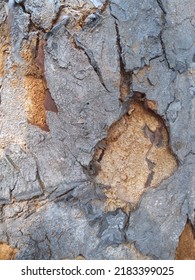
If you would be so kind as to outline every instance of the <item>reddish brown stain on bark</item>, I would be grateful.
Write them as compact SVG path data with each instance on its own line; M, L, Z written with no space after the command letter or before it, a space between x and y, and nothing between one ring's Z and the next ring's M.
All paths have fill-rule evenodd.
M53 112L58 113L58 109L52 97L50 92L48 91L50 90L46 90L46 94L45 98L44 107L46 111L51 111Z

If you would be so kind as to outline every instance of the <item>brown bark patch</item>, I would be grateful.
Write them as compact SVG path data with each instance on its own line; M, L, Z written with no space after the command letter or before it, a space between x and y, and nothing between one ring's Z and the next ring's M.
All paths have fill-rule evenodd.
M26 76L24 79L24 87L26 90L28 94L27 93L28 103L28 120L30 124L38 126L42 129L46 131L49 131L49 129L46 122L46 114L44 106L45 98L46 91L44 82L42 78L36 78L33 76Z
M103 142L104 149L100 148L97 148L93 159L99 163L99 172L96 178L97 182L107 186L105 193L107 197L106 209L110 211L120 207L124 208L129 202L133 207L137 204L141 196L148 187L157 187L161 181L169 177L177 168L177 162L170 149L169 142L168 132L162 119L152 111L145 106L144 103L138 102L133 102L128 113L117 122L110 127L107 138Z
M178 260L195 260L195 240L194 231L192 226L190 222L188 221L186 224L184 229L179 239L179 243L176 251L176 255L175 259Z
M5 63L7 55L9 43L9 35L8 28L6 24L1 24L0 27L0 77L1 79L4 75L5 71Z
M0 242L0 260L14 260L15 258L15 256L18 250L15 248L13 248L7 244L2 242Z

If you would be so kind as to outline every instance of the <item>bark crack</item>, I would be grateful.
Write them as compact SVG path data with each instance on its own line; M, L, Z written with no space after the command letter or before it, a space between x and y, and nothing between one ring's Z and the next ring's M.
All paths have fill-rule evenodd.
M167 14L163 4L161 0L156 0L157 2L157 3L162 11L165 16Z
M123 60L123 56L122 58L123 53L121 41L119 29L118 25L117 20L115 20L116 38L116 42L118 51L120 68L120 73L121 77L120 84L120 99L122 102L128 97L133 96L133 88L132 71L127 71L125 70L125 66Z
M73 39L76 47L84 52L84 53L87 57L91 66L92 66L98 77L100 82L104 88L107 92L110 92L106 86L103 80L102 74L97 62L94 57L94 55L92 51L93 50L88 49L82 42L80 42L77 36L78 35L73 35Z
M133 85L133 70L129 71L127 71L126 72L125 65L123 58L123 50L118 23L118 19L113 15L111 8L111 6L109 6L110 10L110 13L114 20L115 27L116 33L116 43L118 51L119 58L120 72L120 84L119 89L120 93L120 97L119 99L121 103L121 109L118 120L119 119L126 114L129 110L134 96ZM110 1L108 1L109 3L110 5Z
M46 190L45 186L42 180L41 180L39 172L37 163L36 162L37 168L36 180L37 180L39 184L43 194L45 194Z
M170 69L173 71L175 71L175 69L174 68L170 66L170 63L167 56L165 44L163 38L163 32L165 31L166 27L166 17L167 13L161 0L156 0L158 5L162 12L162 27L159 35L160 45L161 43L162 52L168 67Z

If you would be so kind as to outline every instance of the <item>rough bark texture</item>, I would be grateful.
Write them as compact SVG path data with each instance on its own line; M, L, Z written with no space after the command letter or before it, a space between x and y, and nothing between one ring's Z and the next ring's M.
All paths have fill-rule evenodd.
M195 9L194 0L146 0L105 0L92 1L72 0L6 1L0 0L0 259L183 259L195 259L195 172L195 40Z

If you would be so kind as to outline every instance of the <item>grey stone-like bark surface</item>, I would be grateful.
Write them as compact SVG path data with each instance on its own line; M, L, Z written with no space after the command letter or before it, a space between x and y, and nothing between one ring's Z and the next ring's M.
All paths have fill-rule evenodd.
M0 24L1 24L5 21L6 17L5 4L6 3L2 2L0 4Z
M0 98L0 242L6 242L19 250L15 259L73 259L80 255L88 259L174 259L180 235L188 217L194 225L195 194L194 179L195 161L195 74L195 53L194 42L195 28L194 5L193 1L141 1L137 0L123 1L114 0L108 1L27 1L1 1L0 6L0 25L9 20L12 51L7 57L4 69L6 74L1 78ZM126 214L121 208L109 213L104 210L105 196L102 186L97 184L94 179L98 172L98 163L93 161L93 157L96 145L107 136L108 130L119 118L121 111L121 83L123 71L132 76L129 90L146 94L146 98L157 103L157 113L164 119L170 134L170 145L179 165L176 171L156 188L147 190L134 210ZM23 69L25 62L21 55L22 44L37 32L41 32L44 39L44 78L51 96L59 112L46 111L48 131L44 131L28 122L28 113L23 79L20 70L14 70L13 63L17 64L19 69ZM79 26L72 23L84 12L83 4L87 13ZM58 21L58 16L64 7L65 21ZM11 83L20 77L20 83L14 88Z
M60 6L60 1L58 0L52 1L54 0L46 0L42 1L34 0L36 1L29 0L25 0L24 3L25 11L31 15L31 19L33 23L34 24L39 28L44 28L42 29L47 30L51 28L52 24L52 22L55 18Z
M130 71L141 68L145 65L149 65L150 60L162 54L162 51L160 42L159 37L161 30L161 22L162 12L156 0L143 1L139 1L133 0L128 1L113 0L111 3L111 11L112 15L116 18L120 36L122 52L122 57L125 67L125 71Z
M149 191L142 199L138 208L131 216L129 226L127 233L127 237L129 241L136 241L136 247L144 253L158 259L173 259L178 242L178 238L185 224L187 212L191 219L193 219L194 213L194 191L193 182L194 164L193 160L189 158L186 161L185 165L179 168L177 172L171 177L160 185L158 189Z

